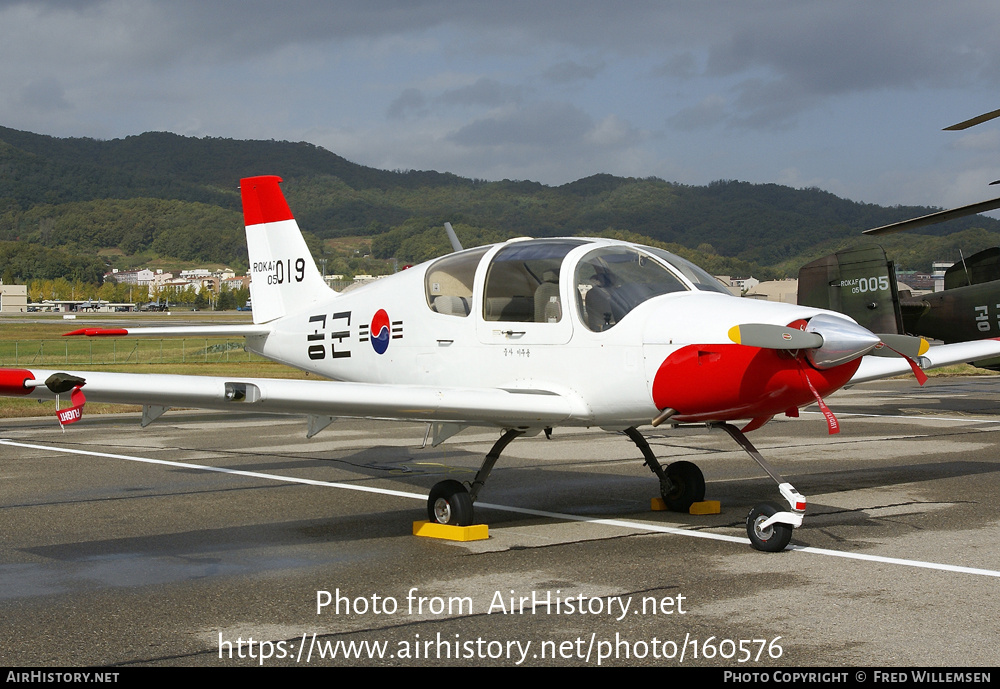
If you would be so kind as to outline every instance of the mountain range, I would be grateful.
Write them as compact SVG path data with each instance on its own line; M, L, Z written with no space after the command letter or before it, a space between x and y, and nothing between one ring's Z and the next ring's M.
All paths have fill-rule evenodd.
M520 236L603 235L666 245L717 273L770 277L795 274L798 264L847 245L873 242L859 235L865 229L932 212L932 207L885 207L842 199L826 191L725 180L702 186L682 185L655 178L630 178L599 174L556 187L528 181L485 181L432 171L386 171L358 165L311 143L197 138L156 131L109 141L81 138L58 138L0 127L0 263L4 273L23 280L61 276L90 281L111 266L122 268L158 260L223 263L245 268L246 258L238 186L241 177L270 174L282 176L287 199L318 259L342 238L365 238L374 257L414 263L450 250L440 225L451 220L465 246ZM1000 220L976 216L880 240L898 266L927 270L932 260L954 259L1000 243Z

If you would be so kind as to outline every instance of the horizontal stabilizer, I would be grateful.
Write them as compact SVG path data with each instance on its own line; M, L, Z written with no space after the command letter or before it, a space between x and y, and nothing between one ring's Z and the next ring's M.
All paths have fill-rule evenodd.
M267 325L238 324L230 325L196 326L176 326L129 328L84 328L63 334L66 336L83 336L92 337L125 336L167 337L177 336L184 337L242 337L267 334L271 331L271 327Z

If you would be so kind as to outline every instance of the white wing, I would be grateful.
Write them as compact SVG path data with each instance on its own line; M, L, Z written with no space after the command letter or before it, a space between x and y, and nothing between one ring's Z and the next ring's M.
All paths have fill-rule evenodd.
M1000 341L993 339L933 346L920 359L921 368L927 370L944 366L983 360L1000 356ZM902 358L889 358L865 356L856 374L852 377L850 384L859 383L911 373L910 365Z
M542 390L454 388L298 380L178 375L59 371L85 380L82 390L88 401L113 403L291 414L385 418L502 426L549 426L587 415L582 400ZM55 395L43 384L56 370L28 369L0 369L0 396L13 396L34 399L52 399Z

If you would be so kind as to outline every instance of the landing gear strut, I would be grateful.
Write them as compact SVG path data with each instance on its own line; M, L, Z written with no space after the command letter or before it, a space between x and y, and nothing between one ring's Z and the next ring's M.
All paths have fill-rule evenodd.
M685 461L680 461L669 464L665 469L659 462L643 435L633 426L623 431L641 451L645 459L645 464L659 478L661 496L670 511L688 512L692 504L704 500L705 484L703 473L695 464Z
M454 480L446 480L435 484L428 497L427 512L429 521L441 524L468 526L473 524L474 518L473 504L501 453L511 441L523 434L524 430L508 429L496 442L486 456L468 491L463 484Z

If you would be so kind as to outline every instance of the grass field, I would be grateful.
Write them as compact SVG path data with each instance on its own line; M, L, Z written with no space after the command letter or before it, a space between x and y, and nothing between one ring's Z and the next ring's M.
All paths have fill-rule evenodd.
M231 363L260 361L264 359L245 351L243 338L166 338L162 339L103 337L99 338L75 337L58 340L47 339L31 340L0 340L0 360L5 366L64 367L71 366L102 367L111 365L213 363Z

